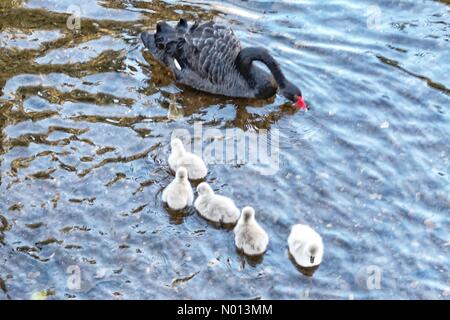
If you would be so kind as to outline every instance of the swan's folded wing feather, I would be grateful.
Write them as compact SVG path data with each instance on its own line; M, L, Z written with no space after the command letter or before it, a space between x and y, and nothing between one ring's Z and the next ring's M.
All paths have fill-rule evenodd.
M213 22L209 22L190 29L184 36L185 42L182 46L182 54L179 58L183 60L189 67L193 71L203 78L207 79L213 83L221 83L226 76L234 66L235 61L241 49L239 40L234 34L232 30L221 25L216 24Z

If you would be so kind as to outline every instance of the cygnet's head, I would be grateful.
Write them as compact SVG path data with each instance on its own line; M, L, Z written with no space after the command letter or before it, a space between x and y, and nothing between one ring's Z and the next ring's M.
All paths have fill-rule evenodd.
M172 151L177 151L179 152L184 150L184 148L183 144L181 140L177 138L176 138L171 141L171 147Z
M311 264L314 264L315 259L319 250L318 246L316 244L312 244L307 247L307 253L309 256L309 260Z
M197 187L197 191L199 195L206 195L213 194L214 192L209 184L205 182L201 182Z
M176 178L180 180L184 180L187 179L188 175L188 174L187 170L183 167L179 167L177 171L176 172Z
M242 209L242 214L243 220L244 222L248 222L255 218L255 212L253 208L248 206Z

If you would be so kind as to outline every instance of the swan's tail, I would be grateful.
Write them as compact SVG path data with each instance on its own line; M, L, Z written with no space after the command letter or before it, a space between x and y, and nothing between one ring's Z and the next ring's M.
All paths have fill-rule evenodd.
M151 34L147 32L143 32L142 34L141 32L141 39L145 47L149 49L152 53L154 53L156 52L156 48L154 34Z
M188 24L185 19L181 19L175 27L170 26L167 22L163 21L157 23L156 32L152 34L144 31L141 35L141 38L144 44L150 51L155 57L164 62L166 57L176 57L179 55L177 53L180 46L184 45L184 35L188 30Z

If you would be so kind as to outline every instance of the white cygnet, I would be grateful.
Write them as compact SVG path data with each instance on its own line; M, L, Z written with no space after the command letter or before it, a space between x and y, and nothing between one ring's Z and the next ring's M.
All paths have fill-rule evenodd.
M170 208L174 210L181 210L187 206L192 205L193 201L193 192L190 183L189 183L187 170L183 167L179 167L177 171L174 179L164 190L162 194L162 200L167 203Z
M203 179L207 174L207 168L203 160L198 156L192 153L186 151L181 140L177 138L171 141L171 153L168 159L169 166L174 172L181 166L186 168L188 172L189 178L194 180Z
M234 227L235 239L235 243L238 249L242 250L245 254L250 256L261 255L266 251L269 240L268 234L264 230L258 223L255 219L255 210L251 207L244 207L242 211L241 215L235 228Z
M321 236L309 226L300 224L298 224L293 226L288 240L289 252L293 257L297 264L303 267L311 267L316 266L320 264L323 256L324 248Z
M231 224L235 224L239 217L239 210L234 203L233 200L227 197L215 194L213 190L208 183L202 182L197 186L197 190L199 195L195 201L194 205L197 210L201 216L210 221L218 223Z

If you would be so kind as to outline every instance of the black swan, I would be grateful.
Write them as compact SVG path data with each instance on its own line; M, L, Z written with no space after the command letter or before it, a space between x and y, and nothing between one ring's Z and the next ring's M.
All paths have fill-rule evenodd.
M302 96L301 90L285 78L277 61L271 56L267 50L261 47L250 47L241 49L240 42L231 29L212 21L201 24L196 22L189 27L186 19L181 19L175 28L164 22L157 23L156 33L152 34L145 32L141 34L142 41L156 59L168 67L175 75L177 81L200 91L232 97L266 99L276 94L278 88L283 96L295 103L300 108L307 108ZM253 61L260 61L266 65L272 74L266 72L253 64Z

